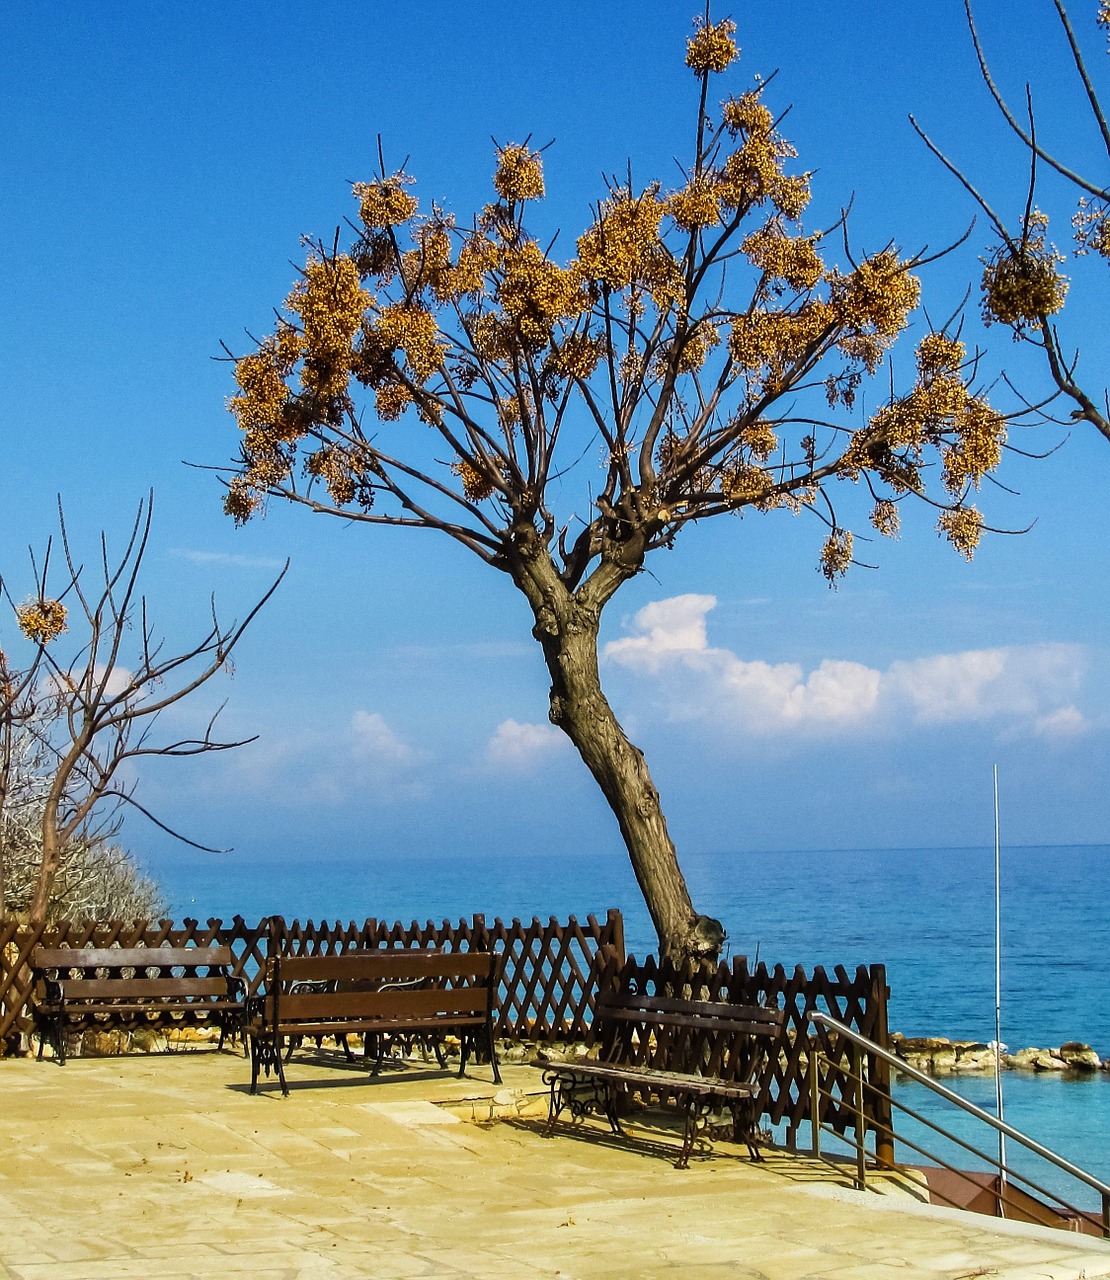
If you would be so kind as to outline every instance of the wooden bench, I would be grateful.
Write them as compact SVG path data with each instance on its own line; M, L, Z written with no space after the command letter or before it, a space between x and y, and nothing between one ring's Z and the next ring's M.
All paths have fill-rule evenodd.
M294 1038L331 1036L341 1043L352 1033L374 1038L377 1050L372 1074L380 1072L387 1042L400 1037L435 1039L445 1034L457 1034L461 1043L460 1077L464 1074L470 1053L480 1049L489 1055L495 1083L501 1082L493 1035L493 1017L500 974L500 959L491 953L396 950L352 951L336 955L272 956L266 960L264 994L251 999L245 1031L251 1046L251 1094L255 1093L260 1072L277 1071L283 1095L288 1096L283 1061L283 1041Z
M762 1160L757 1146L761 1081L783 1021L782 1010L730 1003L644 995L635 990L602 990L595 1003L595 1031L600 1042L598 1057L555 1062L537 1061L550 1092L546 1133L551 1134L564 1108L577 1118L595 1111L605 1114L614 1133L623 1134L618 1114L629 1091L679 1102L685 1113L682 1149L674 1167L686 1168L695 1143L730 1133L736 1142L743 1138L754 1161ZM728 1109L730 1122L712 1122L713 1113Z
M115 1028L128 1029L186 1021L220 1026L219 1050L227 1037L241 1034L245 1022L247 983L233 972L233 955L227 946L166 947L155 946L130 948L34 948L31 959L34 998L32 1011L41 1060L45 1041L49 1040L61 1065L66 1063L66 1034L72 1031Z

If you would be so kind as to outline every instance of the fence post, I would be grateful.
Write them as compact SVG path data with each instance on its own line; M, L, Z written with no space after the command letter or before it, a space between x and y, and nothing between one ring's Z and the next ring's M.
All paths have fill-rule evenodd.
M861 1045L852 1045L854 1073L856 1154L857 1168L857 1185L859 1190L866 1190L866 1134L867 1130L865 1110L864 1079L864 1052Z
M618 952L622 964L625 958L625 943L622 912L616 908L608 908L607 913L607 921L610 932L611 944Z
M877 1057L872 1057L868 1064L868 1076L871 1087L871 1102L876 1143L876 1162L881 1167L894 1168L895 1152L890 1065ZM872 1037L883 1049L890 1050L887 1016L888 991L884 965L871 965L870 970L870 998L877 1011Z
M816 1036L810 1035L808 1039L808 1065L810 1092L811 1152L814 1158L819 1158L821 1154L820 1135L820 1104L819 1055Z

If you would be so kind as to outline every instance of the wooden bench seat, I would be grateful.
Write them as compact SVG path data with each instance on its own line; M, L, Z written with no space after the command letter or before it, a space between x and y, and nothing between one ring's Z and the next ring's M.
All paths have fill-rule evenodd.
M220 1026L219 1049L227 1037L240 1034L245 1020L247 982L233 973L234 957L227 946L166 947L156 946L130 948L34 948L31 958L34 997L32 1011L41 1060L45 1042L49 1040L61 1065L66 1063L66 1034L77 1031L173 1025L183 1021Z
M479 1049L489 1055L495 1083L501 1080L493 1037L493 1018L500 975L500 958L485 952L445 952L437 950L369 950L330 955L268 957L263 994L251 1000L245 1031L251 1046L251 1092L255 1093L260 1072L276 1070L284 1096L289 1094L283 1066L283 1044L301 1037L334 1037L342 1044L350 1033L373 1037L376 1048L373 1075L381 1069L387 1043L400 1037L437 1040L447 1033L459 1036L461 1047L460 1077L472 1052Z
M781 1032L783 1016L781 1010L717 1001L701 1001L670 996L651 996L629 988L601 991L595 1005L595 1033L600 1043L598 1058L579 1058L562 1062L539 1061L549 1092L548 1134L552 1133L564 1108L576 1117L598 1111L606 1116L614 1133L623 1134L619 1116L627 1093L635 1092L664 1101L674 1099L684 1108L683 1146L674 1167L685 1168L696 1143L729 1131L734 1140L744 1140L753 1160L762 1160L757 1144L761 1082L771 1048ZM731 1120L723 1125L710 1119L716 1111L728 1111Z

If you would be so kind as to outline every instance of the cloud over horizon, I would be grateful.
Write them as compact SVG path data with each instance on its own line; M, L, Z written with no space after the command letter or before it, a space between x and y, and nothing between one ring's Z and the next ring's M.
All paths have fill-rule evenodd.
M487 745L486 753L489 763L499 768L523 771L538 767L568 746L569 742L561 731L551 724L522 723L510 718L498 725Z
M634 615L635 634L607 643L604 659L656 682L669 719L704 720L754 737L801 733L826 735L894 726L907 720L921 726L966 723L992 723L1003 728L1020 727L1048 739L1066 739L1084 733L1089 725L1075 701L1080 692L1086 664L1083 646L1059 643L1001 647L893 661L885 671L850 660L826 658L807 672L796 662L747 661L734 652L708 644L707 616L718 603L712 595L688 594L653 602Z

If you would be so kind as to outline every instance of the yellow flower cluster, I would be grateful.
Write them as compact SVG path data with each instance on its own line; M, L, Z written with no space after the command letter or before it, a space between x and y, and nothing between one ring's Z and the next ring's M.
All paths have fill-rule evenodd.
M302 278L286 300L286 310L300 316L304 359L301 369L301 382L307 392L324 399L340 397L346 390L351 367L353 339L360 329L365 310L373 303L373 298L361 286L357 267L349 256L340 254L332 258L309 257Z
M760 90L750 90L738 97L727 99L722 105L722 116L725 126L734 137L740 133L770 135L773 127L773 117L771 111L761 102Z
M19 628L26 638L40 645L48 644L67 630L67 611L63 603L57 600L41 598L26 602L16 608L16 617Z
M820 569L822 573L831 584L835 584L836 580L846 574L852 562L853 546L853 536L850 531L834 528L823 545L820 557Z
M480 502L490 497L494 491L494 485L486 475L476 467L470 460L463 458L451 464L451 470L461 479L464 495L470 502Z
M231 478L223 503L224 514L232 517L237 526L243 526L262 505L262 495L253 488L246 476L238 475Z
M716 24L700 24L694 36L687 40L686 65L699 75L723 72L740 54L732 37L737 25L730 20L726 19Z
M888 499L883 499L876 502L870 515L870 523L881 535L893 539L897 539L900 528L900 515L898 506L895 502Z
M1069 283L1056 267L1064 258L1045 242L1046 216L1035 210L1028 220L1027 233L1022 242L1000 245L986 261L982 278L982 310L985 323L1000 322L1020 330L1058 312L1063 306Z
M728 346L730 356L739 369L749 375L759 375L763 371L761 377L749 376L749 384L754 388L760 382L764 389L771 389L781 382L787 370L812 353L831 330L835 321L833 310L828 304L817 300L811 300L791 311L772 311L758 310L736 317L732 323Z
M658 308L665 309L678 303L685 294L681 269L659 236L659 224L667 207L654 188L635 198L626 192L618 193L603 205L597 222L577 240L579 270L584 278L617 290L640 286L647 290Z
M704 174L695 177L682 189L670 195L666 202L666 211L678 226L687 231L695 231L717 224L720 218L720 199L719 185L714 177Z
M471 339L475 353L483 360L493 363L510 359L516 349L513 332L497 312L485 312L471 323Z
M757 502L767 496L773 487L773 481L770 475L759 467L744 463L723 471L721 477L721 494L730 502L744 503Z
M1079 247L1076 251L1077 256L1084 256L1092 251L1105 258L1110 259L1110 207L1104 203L1093 205L1085 198L1080 198L1078 212L1073 216L1072 224Z
M937 523L938 532L944 534L955 549L969 561L973 559L974 553L981 539L983 528L982 516L975 507L960 507L942 512Z
M413 402L412 397L407 387L402 383L388 383L377 388L375 394L375 409L378 417L384 421L396 421Z
M498 195L507 202L511 203L543 198L545 192L541 153L529 151L525 146L512 144L498 150L497 167L493 181Z
M822 276L824 265L815 248L817 237L792 237L787 235L776 221L772 221L746 237L741 245L741 250L758 269L768 277L785 281L792 288L798 290L811 290Z
M761 462L766 462L778 448L779 443L777 435L769 424L760 418L743 430L741 437L742 442L750 452L752 457Z
M290 394L275 356L272 340L262 344L257 352L241 358L235 363L235 377L242 394L228 398L228 409L236 415L241 430L250 431L268 427L278 419Z
M401 263L401 276L410 294L429 286L438 302L450 301L455 295L454 283L451 277L451 241L448 223L436 220L426 223L418 228L414 237L416 247L402 255Z
M946 449L943 456L944 467L943 481L948 491L954 495L962 494L969 482L978 488L983 477L999 465L1006 436L1006 425L1002 416L981 399L969 397L962 411L954 416L954 425L957 432L956 442Z
M931 332L923 337L916 350L916 358L919 374L924 378L932 378L942 375L953 375L957 374L966 356L966 348L962 342L937 332Z
M332 499L337 506L344 506L353 500L355 493L355 482L349 460L343 450L332 446L326 446L305 457L305 469L308 474L323 480Z
M720 344L720 337L715 326L706 320L695 326L684 336L674 364L675 374L684 374L694 372L702 368L710 350ZM660 347L655 358L653 371L658 378L663 378L671 366L678 340Z
M360 216L365 226L371 230L383 230L403 224L413 217L418 207L418 201L403 188L412 180L405 174L395 174L389 179L368 183L357 183L352 186L353 194L360 202Z
M503 256L502 275L495 294L506 319L512 326L526 349L534 350L550 343L555 326L562 321L575 318L588 308L589 302L576 271L563 269L546 258L535 241L526 241L519 245L506 249Z
M437 330L435 318L426 308L414 303L397 303L384 308L378 318L376 328L381 340L392 349L404 351L407 364L416 382L423 383L442 365L443 353L436 341Z
M920 284L892 250L885 250L860 263L852 273L846 276L834 272L830 277L831 293L830 300L838 322L846 332L837 345L849 357L860 361L873 373L884 352L905 327L909 313L919 304Z
M600 339L586 334L576 333L570 335L559 345L552 350L545 367L558 377L574 379L586 379L592 375L604 352L604 344Z

